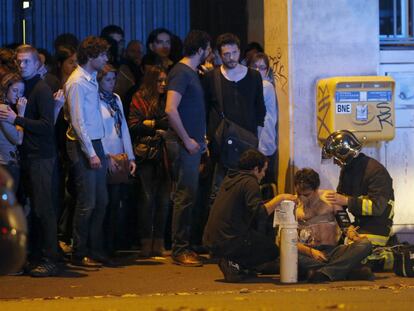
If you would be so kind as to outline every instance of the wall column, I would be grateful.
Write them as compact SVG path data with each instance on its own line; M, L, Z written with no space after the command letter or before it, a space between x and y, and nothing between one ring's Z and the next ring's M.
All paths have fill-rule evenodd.
M270 57L276 80L276 88L279 106L279 191L292 191L292 179L294 168L311 167L321 173L322 188L336 188L339 169L332 164L321 164L321 150L317 142L316 131L315 86L318 79L334 76L369 75L377 75L379 60L379 14L378 2L369 0L338 0L334 1L320 0L264 0L264 43L266 52Z

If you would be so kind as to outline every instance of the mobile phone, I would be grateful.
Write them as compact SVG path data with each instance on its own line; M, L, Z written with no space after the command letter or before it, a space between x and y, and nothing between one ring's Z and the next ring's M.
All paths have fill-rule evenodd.
M348 228L351 224L351 221L347 212L345 211L347 210L340 210L342 211L338 211L335 216L337 222L341 230L343 231Z

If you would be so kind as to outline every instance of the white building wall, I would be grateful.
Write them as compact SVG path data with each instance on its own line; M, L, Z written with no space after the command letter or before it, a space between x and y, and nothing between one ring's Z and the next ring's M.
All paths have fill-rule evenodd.
M316 129L316 91L315 87L317 79L335 76L372 75L383 74L383 65L380 70L379 17L378 1L366 0L264 0L265 30L265 49L272 59L279 62L272 67L279 69L283 65L283 77L277 81L276 89L278 93L281 121L281 139L287 138L280 145L280 190L292 190L290 181L294 168L311 167L320 172L322 188L336 189L340 169L331 162L321 162L321 150L317 142ZM396 137L391 143L377 142L364 148L365 153L377 159L388 168L394 180L394 187L396 195L396 203L395 230L405 232L410 230L409 224L414 224L414 207L409 196L414 190L414 139L413 118L406 117L405 125L396 129ZM401 118L397 112L396 119ZM414 78L414 68L411 69Z
M321 150L317 142L315 102L316 92L315 84L318 79L334 76L373 75L377 74L379 59L379 35L378 2L370 0L339 0L335 1L321 0L293 0L291 4L291 25L292 29L291 42L291 76L293 96L293 124L294 166L299 167L310 166L321 173L323 188L335 188L337 184L339 169L331 164L321 164Z

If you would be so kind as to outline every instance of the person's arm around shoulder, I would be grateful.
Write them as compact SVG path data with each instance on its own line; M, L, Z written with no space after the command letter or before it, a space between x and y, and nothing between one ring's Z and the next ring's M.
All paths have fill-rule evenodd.
M280 194L276 196L271 200L265 203L264 206L266 210L269 215L274 212L275 209L277 205L279 205L282 201L286 200L295 201L297 200L297 197L294 195L285 193L286 194Z
M33 92L33 100L32 105L36 105L39 117L36 119L27 118L23 116L17 115L15 119L14 124L20 126L28 132L36 134L45 135L49 135L53 131L54 125L54 102L52 90L50 88L44 81L40 81L35 87L35 89Z

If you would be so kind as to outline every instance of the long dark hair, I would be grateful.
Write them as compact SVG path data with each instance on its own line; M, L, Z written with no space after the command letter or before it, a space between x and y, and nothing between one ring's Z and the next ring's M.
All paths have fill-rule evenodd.
M2 103L6 103L6 98L8 90L12 84L19 82L23 82L22 78L19 73L13 72L9 73L8 73L3 76L0 82L0 102ZM16 103L11 103L14 104Z
M165 106L164 96L158 93L158 80L160 77L161 73L165 73L167 76L167 71L163 67L157 66L149 66L145 72L141 85L138 91L139 95L149 104L148 110L150 115L153 115L160 111L164 110Z
M59 46L57 50L55 55L56 67L55 75L59 78L60 82L62 79L62 67L64 62L69 58L76 54L76 49L73 47L69 45L61 45L63 46Z
M172 44L173 34L168 30L164 28L157 28L152 31L148 36L146 43L146 53L143 58L142 63L143 66L159 65L163 64L160 58L151 48L151 44L155 43L159 34L165 33L165 34L169 35L171 42L171 46L169 58L171 59Z

